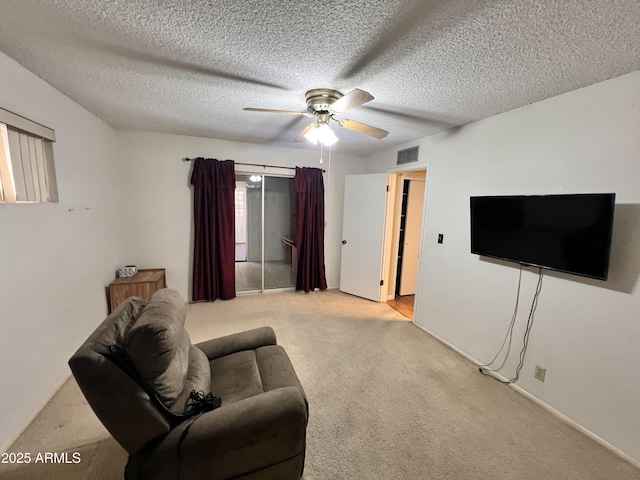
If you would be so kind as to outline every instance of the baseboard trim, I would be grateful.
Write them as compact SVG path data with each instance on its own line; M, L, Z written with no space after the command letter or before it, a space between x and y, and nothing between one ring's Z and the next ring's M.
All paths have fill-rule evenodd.
M572 427L576 429L609 450L613 453L637 468L640 468L640 461L632 457L618 448L614 446L596 434L560 412L545 402L521 387L512 383L509 386L549 412ZM420 325L413 321L412 323L417 327L454 351L472 363L478 366L482 365L482 363L454 345ZM494 372L492 373L505 382L507 379L501 375Z

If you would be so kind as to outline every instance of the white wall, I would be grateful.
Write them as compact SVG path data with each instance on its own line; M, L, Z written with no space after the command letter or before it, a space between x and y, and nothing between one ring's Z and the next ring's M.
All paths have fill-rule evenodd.
M640 462L640 346L640 134L640 71L417 141L420 147L420 164L429 166L427 199L415 323L482 363L490 361L503 340L513 309L519 269L511 264L485 260L469 253L469 197L475 195L617 192L617 200L609 281L603 282L564 274L546 273L521 377L517 385L636 460ZM506 377L512 378L522 343L522 335L537 280L537 270L524 270L521 303L511 358L503 372ZM367 172L382 172L395 167L396 149L366 158ZM532 378L535 364L548 368L544 384ZM444 233L444 244L437 244L437 233Z
M325 177L325 203L326 219L325 242L325 261L328 287L333 288L339 286L339 278L344 182L344 174L361 173L363 158L333 153L330 164L325 160L324 165L319 165L319 152L185 136L145 132L117 131L117 139L123 187L122 197L126 205L124 220L126 263L134 264L141 268L163 267L167 269L167 284L181 293L185 299L191 299L192 237L192 192L189 181L192 163L180 159L198 157L228 159L238 162L280 166L321 167L327 170Z
M0 52L0 106L54 129L57 139L53 148L60 202L53 204L0 204L0 366L0 452L5 450L69 375L68 359L106 314L105 286L113 279L115 269L121 264L120 207L117 180L114 130L11 59Z

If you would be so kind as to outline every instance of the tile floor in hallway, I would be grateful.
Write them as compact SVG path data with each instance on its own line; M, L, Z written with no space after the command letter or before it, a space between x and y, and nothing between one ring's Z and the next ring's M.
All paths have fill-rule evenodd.
M265 261L264 276L264 289L287 288L295 287L296 279L296 274L291 270L291 265L281 261ZM261 262L235 262L236 292L261 290Z

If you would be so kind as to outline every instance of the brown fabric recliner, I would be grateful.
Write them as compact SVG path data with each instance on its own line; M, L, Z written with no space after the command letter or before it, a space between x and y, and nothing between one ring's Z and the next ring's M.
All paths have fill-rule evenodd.
M131 456L124 475L130 480L199 479L251 479L298 480L302 475L304 466L308 405L305 393L286 353L277 343L274 331L267 326L192 345L185 329L186 305L178 293L169 289L161 289L147 302L139 298L130 298L113 311L69 360L71 370L90 406L110 433ZM221 407L184 419L165 414L158 401L168 410L180 414L189 408L189 394L192 390L210 392L222 399ZM113 357L114 348L125 353L139 376L136 380ZM150 398L149 385L157 395L157 399Z

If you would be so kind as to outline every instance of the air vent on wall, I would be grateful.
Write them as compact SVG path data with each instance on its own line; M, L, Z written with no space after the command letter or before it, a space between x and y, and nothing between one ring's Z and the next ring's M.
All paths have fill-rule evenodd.
M400 165L419 161L418 160L418 155L419 147L417 146L398 151L397 156L397 165Z

